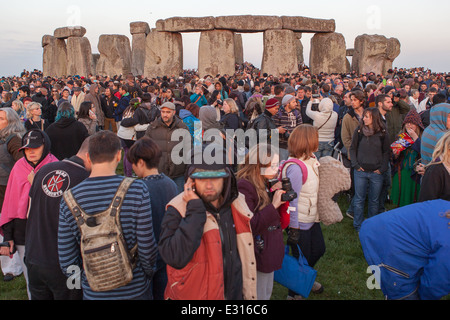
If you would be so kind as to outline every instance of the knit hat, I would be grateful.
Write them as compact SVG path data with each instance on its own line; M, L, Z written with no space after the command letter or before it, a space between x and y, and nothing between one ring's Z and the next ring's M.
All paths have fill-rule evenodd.
M420 116L417 112L416 110L412 109L406 116L403 122L403 127L406 123L410 123L414 124L419 127L423 130L425 129Z
M203 179L226 178L230 176L230 172L226 169L230 167L227 163L227 153L225 149L221 146L217 144L213 143L206 144L208 145L203 145L201 149L194 148L194 152L192 155L192 163L188 169L188 175L193 179ZM206 151L207 147L211 149L207 152ZM200 160L200 162L196 162L196 159Z
M384 93L387 94L394 89L396 88L392 86L386 86L384 89Z
M265 109L269 109L274 108L274 107L279 106L279 100L275 98L270 98L272 99L267 100L265 107Z
M295 97L289 94L288 94L284 96L282 100L282 105L284 106L288 105L291 101L295 100Z
M295 93L295 89L291 86L287 86L285 89L285 94L290 94Z

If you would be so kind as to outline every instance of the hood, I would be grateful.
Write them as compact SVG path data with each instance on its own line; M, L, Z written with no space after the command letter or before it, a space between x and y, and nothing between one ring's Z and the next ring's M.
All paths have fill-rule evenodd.
M74 118L64 118L64 117L60 119L57 122L53 123L53 125L59 128L64 129L70 126L75 122L78 121Z
M217 118L217 112L215 107L211 106L204 106L200 108L199 114L199 118L201 121L203 130L205 131L212 128L220 129L220 123L216 120Z
M185 109L180 109L179 115L181 119L184 119L190 116L193 116L191 112Z
M447 130L447 126L446 128L448 115L450 112L450 104L444 103L431 107L430 112L430 127L435 130L440 131L446 132Z
M329 98L324 98L320 103L318 108L320 112L329 112L333 111L333 107L334 107L333 101Z

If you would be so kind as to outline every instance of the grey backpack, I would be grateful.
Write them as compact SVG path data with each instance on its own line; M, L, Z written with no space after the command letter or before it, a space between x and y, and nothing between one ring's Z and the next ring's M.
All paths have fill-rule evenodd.
M133 278L133 270L136 264L137 252L137 244L129 251L126 242L124 238L120 221L120 210L125 196L134 179L129 178L125 178L119 187L110 205L107 210L94 215L87 215L85 211L79 206L70 189L64 193L64 199L72 213L76 221L81 233L81 239L80 248L83 261L83 267L89 284L92 290L98 292L109 291L123 286L129 283Z

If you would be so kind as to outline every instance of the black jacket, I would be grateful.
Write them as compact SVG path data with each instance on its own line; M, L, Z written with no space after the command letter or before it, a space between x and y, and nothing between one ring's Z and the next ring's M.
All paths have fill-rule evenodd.
M356 170L361 168L365 171L372 172L378 170L382 173L386 172L388 170L389 160L391 152L389 138L385 130L376 133L371 136L365 136L359 126L355 131L350 149L350 154L352 165Z
M89 135L85 125L73 118L61 118L60 120L50 125L45 132L47 133L50 139L52 144L51 149L51 153L60 160L66 159L76 155L79 149L84 141Z
M112 119L114 118L114 111L117 106L118 106L119 100L116 96L113 95L109 100L106 96L102 96L101 99L101 103L102 111L104 112L105 116L105 118Z

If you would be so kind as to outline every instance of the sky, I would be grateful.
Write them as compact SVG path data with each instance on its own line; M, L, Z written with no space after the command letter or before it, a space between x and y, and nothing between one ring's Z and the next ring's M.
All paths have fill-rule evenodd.
M103 34L123 34L131 38L129 23L136 21L145 21L154 29L157 20L173 17L195 17L241 15L298 16L325 19L336 19L336 32L344 34L347 48L353 48L355 37L364 34L378 34L399 39L401 43L401 54L394 62L394 68L424 67L437 72L450 72L450 32L448 32L448 14L450 10L450 1L434 0L423 1L419 0L402 1L384 0L373 1L357 0L324 0L318 1L286 0L282 1L266 0L254 1L250 0L204 1L191 0L149 1L128 0L90 1L84 0L59 2L47 0L23 0L11 2L1 8L2 21L0 35L0 76L19 75L23 70L42 69L42 59L43 49L41 45L42 36L46 34L53 35L53 31L58 27L81 25L87 29L86 37L90 40L93 53L99 53L97 48L99 36ZM257 68L261 66L263 46L263 37L261 32L254 34L243 34L244 60L253 63ZM184 69L196 69L198 65L198 51L199 33L183 33ZM307 65L309 61L310 41L314 34L303 34L304 57Z

